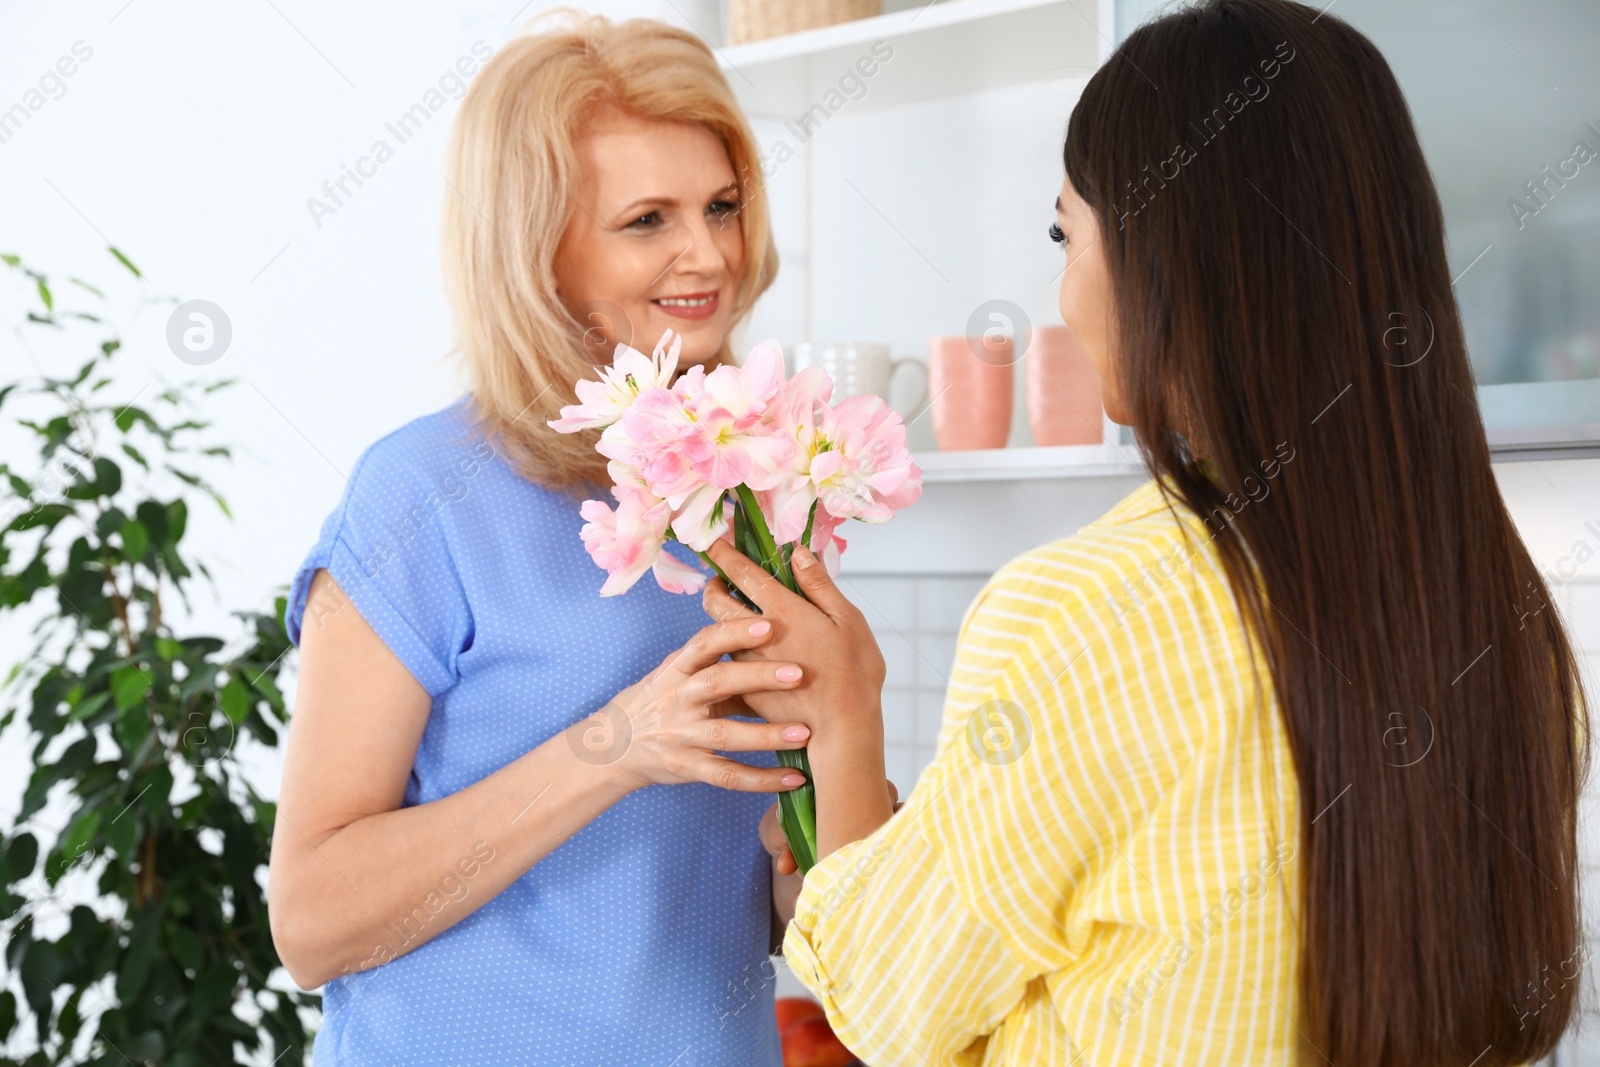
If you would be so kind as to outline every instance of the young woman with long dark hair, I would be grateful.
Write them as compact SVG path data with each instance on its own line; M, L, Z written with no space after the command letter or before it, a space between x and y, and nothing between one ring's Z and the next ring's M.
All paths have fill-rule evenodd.
M1376 47L1336 16L1284 0L1209 0L1140 26L1089 81L1071 116L1053 236L1066 250L1060 311L1098 366L1111 417L1133 428L1153 480L1084 531L1021 556L994 576L964 618L937 758L894 818L881 788L880 659L858 611L798 552L805 602L720 546L713 555L774 624L776 638L754 653L802 663L808 681L795 691L748 697L765 717L810 724L821 862L806 877L784 948L847 1044L872 1064L1092 1064L1307 1063L1449 1067L1523 1064L1551 1051L1573 1013L1581 954L1574 810L1587 760L1585 705L1569 640L1496 488L1447 260L1441 206L1400 87ZM720 618L743 610L714 583L706 602ZM793 868L771 823L766 835L785 878Z

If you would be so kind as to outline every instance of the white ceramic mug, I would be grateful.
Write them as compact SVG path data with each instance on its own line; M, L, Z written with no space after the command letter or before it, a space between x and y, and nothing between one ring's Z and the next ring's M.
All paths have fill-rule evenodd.
M921 361L910 358L893 358L889 344L877 342L843 341L803 342L796 348L795 368L817 367L828 373L834 382L833 400L837 401L849 396L872 394L888 399L891 382L896 372L906 365L917 367L924 375L924 385L917 399L902 416L919 409L927 397L926 367Z

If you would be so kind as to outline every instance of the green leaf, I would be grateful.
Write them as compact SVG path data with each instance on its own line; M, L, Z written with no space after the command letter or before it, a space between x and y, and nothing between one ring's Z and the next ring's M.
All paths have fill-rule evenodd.
M108 689L93 694L77 703L67 717L63 725L69 724L80 721L94 714L110 700L112 695Z
M159 655L168 662L178 661L182 659L184 654L184 646L182 642L168 637L157 637L156 642L156 648Z
M114 737L124 752L135 753L130 762L138 764L145 758L147 741L153 743L156 736L151 734L151 718L146 709L137 705L122 710L113 728Z
M169 927L167 937L173 956L182 967L198 972L204 961L201 942L198 935L187 925L175 924Z
M116 987L119 999L125 1004L135 1002L148 977L153 959L162 910L159 904L144 907L136 916L125 955L117 978Z
M41 299L45 306L47 311L53 311L53 298L45 279L41 276L36 279L37 290Z
M80 1005L84 988L78 988L71 994L63 1005L58 1018L57 1026L69 1048L74 1043L82 1025Z
M282 694L272 679L264 672L256 672L252 670L247 672L250 676L250 683L253 688L264 697L273 708L280 710L284 708L284 700Z
M12 838L5 856L5 871L7 880L14 883L30 876L36 864L39 850L36 838L30 833L25 832Z
M155 500L147 499L140 502L135 509L135 516L145 527L152 545L163 547L168 544L169 531L168 514L167 510Z
M21 514L10 523L7 529L14 531L21 531L41 526L51 530L65 518L76 512L71 506L56 503L42 504L34 510Z
M116 706L119 711L126 711L142 703L149 691L150 679L138 668L131 666L124 666L113 672L112 685Z
M127 517L119 508L113 506L107 508L100 513L95 522L94 527L96 534L102 542L108 542L114 534L119 532Z
M120 445L121 450L147 471L150 469L150 464L146 457L136 448L132 445L123 441Z
M233 677L223 688L220 695L220 702L225 715L236 728L249 714L253 702L247 687L239 678Z
M185 531L188 513L187 505L180 497L168 504L166 509L170 531L169 535L168 544L175 546L182 538Z
M140 1033L123 1043L119 1051L120 1055L133 1062L161 1062L165 1056L166 1044L160 1030L150 1029Z
M143 423L153 431L159 432L159 428L149 414L142 409L130 404L117 412L114 419L115 424L121 432L128 433L136 423Z
M96 457L93 464L96 476L95 480L102 496L113 496L121 489L122 479L120 468L110 459L103 457Z
M69 857L74 859L89 849L90 844L98 833L102 814L97 808L84 813L74 822L61 843L61 851Z
M142 277L141 271L119 250L113 246L107 246L110 252L123 266L137 277Z
M50 1018L53 1013L52 996L62 959L56 953L52 945L35 940L27 944L23 955L20 970L25 996L36 1017Z
M89 767L92 762L96 745L96 737L86 736L71 744L55 763L37 765L24 794L22 806L16 817L18 824L25 821L44 806L53 787L61 781L71 779Z
M149 546L149 534L144 525L135 519L129 519L123 523L120 531L123 545L124 558L131 562L143 558Z
M103 299L105 298L105 293L101 290L80 278L74 276L70 276L69 281Z
M221 1008L232 998L238 979L237 972L224 961L216 960L211 963L196 984L192 1016L198 1019L207 1019Z
M118 857L126 863L132 860L135 846L135 838L138 826L138 820L134 810L123 803L125 810L121 810L106 826L105 833L107 841Z

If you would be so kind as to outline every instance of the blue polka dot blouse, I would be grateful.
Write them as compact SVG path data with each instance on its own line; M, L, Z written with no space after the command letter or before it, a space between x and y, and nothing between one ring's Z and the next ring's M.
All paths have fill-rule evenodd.
M313 1043L315 1067L450 1067L599 1064L647 1067L778 1067L780 1058L773 1014L773 969L768 960L771 874L756 828L772 797L693 785L651 787L631 793L444 934L375 966L331 980L324 988L324 1022ZM496 442L473 429L469 397L413 421L368 447L292 583L286 618L290 639L299 642L311 576L323 567L434 701L402 802L408 806L438 801L497 770L596 710L708 623L697 596L667 594L648 575L624 596L600 598L604 574L583 551L577 501L521 478ZM441 895L456 894L491 857L489 846L463 842L460 856L439 856ZM388 947L398 953L427 919L427 904L387 930ZM772 767L770 753L735 757ZM695 556L674 542L668 549L691 563Z

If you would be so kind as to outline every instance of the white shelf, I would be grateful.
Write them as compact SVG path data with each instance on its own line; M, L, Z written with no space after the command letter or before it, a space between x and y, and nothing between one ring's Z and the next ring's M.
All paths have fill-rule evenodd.
M922 469L924 483L941 482L996 481L1067 478L1099 478L1136 476L1145 472L1137 450L1132 446L1101 444L1070 446L1004 448L967 451L926 451L917 453L913 458Z
M936 31L1040 8L1069 7L1067 0L945 0L945 2L832 25L798 33L728 47L720 50L720 62L724 69L749 72L761 66L820 55L838 49L845 49L882 39Z
M792 119L819 103L850 71L885 69L859 81L868 91L849 100L848 110L856 112L918 99L955 96L1043 77L1089 76L1109 49L1109 39L1102 32L1108 0L947 0L937 3L717 50L719 61L743 106L751 115ZM888 47L888 55L876 50L880 41Z

